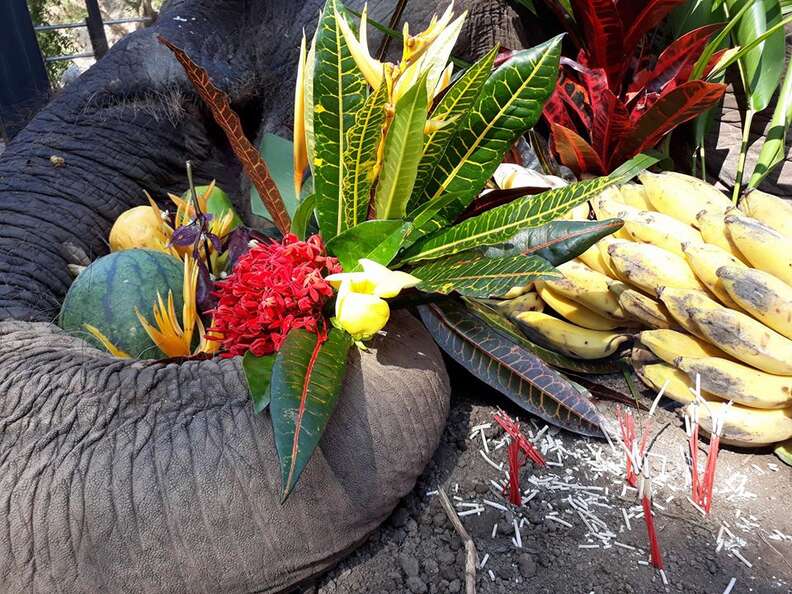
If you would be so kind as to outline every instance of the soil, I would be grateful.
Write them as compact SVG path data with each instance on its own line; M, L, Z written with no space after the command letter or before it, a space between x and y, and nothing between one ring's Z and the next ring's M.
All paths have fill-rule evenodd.
M664 593L668 592L723 593L735 578L731 593L792 593L792 516L788 502L792 480L792 470L766 450L720 450L712 509L706 517L688 501L687 467L682 454L686 441L684 430L672 407L658 409L653 418L654 433L660 433L651 447L655 520L668 584L649 563L647 529L640 515L626 523L624 517L639 514L637 491L624 489L624 454L603 441L590 440L549 427L539 441L549 465L543 469L526 464L521 472L521 489L535 495L522 507L512 509L489 481L503 479L508 465L506 447L495 449L504 436L491 417L499 408L522 421L524 433L535 436L545 425L507 402L505 398L451 365L454 388L449 420L436 454L411 493L403 499L390 518L353 554L313 584L303 587L300 594L403 593L464 593L464 547L443 510L435 490L443 487L460 513L481 509L460 517L477 548L479 563L488 555L485 567L476 569L478 593ZM571 502L581 509L581 499L614 537L594 537ZM481 430L471 435L471 428L490 423L485 430L491 460L505 469L500 473L483 458ZM605 415L614 419L615 404L600 403ZM507 512L482 502L486 500L507 507ZM515 541L515 518L523 547ZM645 404L651 404L651 394L645 393Z

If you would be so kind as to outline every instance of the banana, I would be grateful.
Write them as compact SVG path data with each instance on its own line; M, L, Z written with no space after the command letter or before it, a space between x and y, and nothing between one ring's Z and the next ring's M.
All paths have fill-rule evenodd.
M690 359L709 357L728 357L725 353L713 345L683 333L672 330L661 329L640 332L639 337L640 342L659 358L669 364L675 364L675 360L679 357Z
M543 311L544 307L544 303L536 292L531 291L517 297L497 302L497 309L504 315L508 317L526 311Z
M710 213L706 211L701 211L697 216L697 226L705 242L721 248L747 265L748 261L745 257L739 250L727 231L725 223L725 216L721 213ZM730 214L734 209L726 212Z
M748 260L753 267L769 273L786 283L792 285L792 239L787 238L770 228L755 219L737 215L728 215L725 219L726 226L731 237L740 251Z
M537 291L542 300L558 314L568 321L579 326L594 330L611 330L620 326L620 322L603 317L582 305L553 291L542 282L536 282Z
M605 275L610 276L612 271L609 268L609 264L605 262L601 252L597 244L593 245L584 252L578 256L578 261L579 260L590 268Z
M695 387L687 375L674 367L665 363L655 363L653 364L639 365L635 366L636 374L647 386L657 393L665 386L664 395L681 404L687 404L693 401L695 397L692 391ZM715 396L702 390L701 395L707 400L720 400Z
M571 357L583 359L598 359L606 357L614 353L625 342L631 337L622 333L586 329L540 312L524 312L514 317L518 324L528 337Z
M705 309L691 308L687 310L693 325L697 328L701 336L738 360L771 374L780 375L792 375L792 341L743 313L723 307Z
M702 243L685 243L682 249L690 267L701 282L726 306L735 309L740 308L732 299L717 275L717 270L723 266L741 266L742 262L718 246Z
M730 360L717 357L705 357L699 358L680 356L675 359L674 364L677 368L687 374L694 382L696 377L700 378L701 388L725 399L729 399L747 406L765 409L786 408L792 406L792 378L768 374Z
M643 365L656 364L662 361L649 350L644 348L638 343L632 346L630 353L630 358L634 368Z
M692 177L679 174L654 174L645 172L638 177L645 187L648 198L655 210L675 218L689 225L696 225L696 215L703 210L722 213L732 206L731 202L727 197L712 186Z
M562 218L569 220L589 220L590 206L588 202L584 202L569 210Z
M788 338L792 339L792 287L763 271L739 266L724 266L717 269L717 275L723 286L733 300L745 311L764 324Z
M792 238L792 202L757 190L753 190L741 199L739 209L747 215L759 221L788 238Z
M713 428L713 419L723 418L722 443L744 447L760 447L772 444L792 438L792 409L778 409L768 410L756 409L738 405L729 406L724 412L728 404L720 402L708 402L706 406L697 406L697 414L702 427L710 433ZM690 404L688 410L695 405Z
M697 326L694 325L689 313L690 309L696 309L700 310L710 308L717 308L722 307L717 302L709 297L708 294L702 291L694 291L667 287L663 287L658 292L658 297L665 306L673 319L683 328L690 333L702 338L703 337Z
M545 281L546 285L557 294L577 302L603 317L619 321L628 318L620 306L617 298L609 289L609 277L593 270L579 262L571 261L556 267L565 275L563 279Z
M622 203L642 211L649 211L654 210L646 194L645 187L639 184L633 183L627 183L619 187L619 198Z
M610 246L608 250L613 266L628 283L650 294L656 294L657 289L661 287L669 287L699 290L706 289L698 280L684 259L664 249L648 244L621 242Z
M648 327L658 329L669 329L677 327L677 325L664 305L637 291L630 289L619 294L619 303L625 312Z
M591 200L591 205L598 221L612 218L624 218L639 212L637 209L625 204L620 201L619 190L612 186L607 188L597 196ZM623 228L612 234L613 238L629 240L629 236Z
M607 270L606 275L614 279L620 279L618 272L614 266L608 252L609 247L613 244L618 242L625 241L625 240L614 238L611 234L601 239L596 245L600 253L602 263Z
M637 213L624 215L624 228L632 241L643 243L648 243L667 250L683 257L682 244L686 242L701 243L703 239L700 232L690 226L680 222L672 217L659 213L641 211Z
M511 288L508 292L503 295L503 299L512 300L531 292L533 288L532 284L524 286L516 286Z

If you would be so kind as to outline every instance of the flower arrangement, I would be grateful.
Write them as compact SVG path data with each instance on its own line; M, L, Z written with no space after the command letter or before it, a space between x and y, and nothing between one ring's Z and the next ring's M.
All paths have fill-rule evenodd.
M641 154L604 177L569 185L539 176L545 189L515 186L513 170L504 181L503 160L515 142L537 122L556 85L560 61L561 37L516 53L496 65L497 47L456 75L449 58L467 14L454 15L453 5L415 36L405 25L402 59L393 65L372 58L367 47L365 10L358 22L339 0L327 0L312 41L303 38L295 92L294 183L297 194L311 186L290 217L260 155L244 136L227 99L184 52L162 39L184 67L202 98L209 104L268 211L277 237L267 237L243 225L226 195L213 186L196 189L188 166L189 191L182 197L170 196L176 214L161 210L153 200L136 217L122 213L110 235L115 255L152 250L166 258L181 260L183 282L150 286L153 318L138 306L130 323L77 324L76 329L88 329L116 356L125 353L104 331L108 328L123 338L142 329L151 344L148 352L169 357L241 357L255 411L270 411L281 470L283 499L289 496L317 445L340 395L350 349L367 347L387 325L392 307L416 306L429 331L449 354L526 409L564 427L591 435L601 435L601 421L586 390L557 371L607 370L612 363L584 362L540 347L523 334L500 309L502 299L537 281L559 278L556 266L572 259L621 226L621 221L564 221L560 217L611 185L624 183L658 160ZM497 195L482 193L493 178L503 180ZM131 231L132 218L142 223L143 230ZM123 312L126 301L117 301L113 311ZM141 295L148 282L138 282Z

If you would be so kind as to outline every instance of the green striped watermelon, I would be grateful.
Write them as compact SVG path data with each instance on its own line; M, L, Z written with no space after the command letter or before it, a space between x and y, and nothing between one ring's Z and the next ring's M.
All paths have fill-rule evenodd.
M59 316L59 325L66 331L76 334L98 348L102 345L85 330L84 324L94 325L117 347L134 357L146 359L162 358L163 354L154 344L141 325L134 311L135 307L153 323L152 307L156 300L158 291L165 300L170 289L173 293L176 313L181 318L183 303L183 265L178 259L161 252L145 249L133 249L113 253L96 260L77 277L68 291Z

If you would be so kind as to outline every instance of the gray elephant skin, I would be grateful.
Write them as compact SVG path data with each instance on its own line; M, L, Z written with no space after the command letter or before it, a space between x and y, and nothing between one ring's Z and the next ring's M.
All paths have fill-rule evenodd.
M67 254L81 252L93 259L108 252L105 239L115 218L129 207L144 203L143 189L159 197L184 188L184 162L191 158L202 181L213 179L234 193L244 217L252 218L242 194L239 168L225 140L170 53L155 40L159 33L187 51L230 96L251 139L266 131L288 134L295 66L302 27L312 28L320 9L320 1L173 0L164 7L157 25L121 40L102 61L67 88L12 141L0 159L0 592L280 592L330 567L374 530L413 486L435 449L446 419L450 389L440 353L422 326L410 314L395 312L385 340L376 340L368 352L353 354L339 404L318 449L286 504L279 503L280 480L269 416L253 414L239 360L194 361L181 364L117 360L52 325L70 283ZM516 16L502 1L468 2L473 9L461 51L473 57L499 40L512 48L521 45ZM403 18L424 25L439 2L412 2ZM369 2L373 17L386 20L394 2Z

